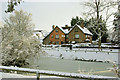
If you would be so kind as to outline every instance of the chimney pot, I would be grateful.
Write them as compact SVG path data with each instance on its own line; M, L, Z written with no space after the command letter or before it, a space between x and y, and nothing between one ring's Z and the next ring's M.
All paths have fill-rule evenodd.
M65 25L65 27L68 27L68 25Z
M55 25L53 25L52 28L53 30L55 27Z
M82 21L80 26L83 28L84 28L84 21Z

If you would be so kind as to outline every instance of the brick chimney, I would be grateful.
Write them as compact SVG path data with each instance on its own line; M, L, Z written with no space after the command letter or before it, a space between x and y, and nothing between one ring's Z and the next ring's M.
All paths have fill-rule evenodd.
M80 25L83 29L84 27L84 21L82 21Z
M55 27L55 25L53 25L52 28L53 30Z
M65 27L68 27L68 25L65 25Z

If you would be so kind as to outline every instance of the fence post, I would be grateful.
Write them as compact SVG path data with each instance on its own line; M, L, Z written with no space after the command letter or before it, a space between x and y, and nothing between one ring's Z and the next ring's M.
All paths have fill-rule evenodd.
M40 80L40 73L38 72L36 72L37 80Z

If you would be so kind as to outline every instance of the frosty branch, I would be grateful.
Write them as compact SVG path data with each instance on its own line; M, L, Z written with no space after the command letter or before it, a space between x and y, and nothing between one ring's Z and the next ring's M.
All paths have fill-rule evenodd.
M39 54L40 50L39 41L36 37L33 36L33 29L34 25L31 22L31 14L29 14L21 10L19 11L15 11L13 16L12 14L8 19L5 20L5 24L3 28L2 29L3 34L2 35L4 36L2 42L2 65L11 66L9 65L16 66L20 67L25 65L28 64L27 59L31 57L32 56L36 56L34 55Z

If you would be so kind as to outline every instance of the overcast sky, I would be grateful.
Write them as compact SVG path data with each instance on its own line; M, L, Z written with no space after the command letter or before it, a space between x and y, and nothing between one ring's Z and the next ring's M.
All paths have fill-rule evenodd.
M72 17L77 17L75 16L83 17L83 15L82 15L84 11L89 10L87 9L83 6L83 1L87 1L88 0L24 0L24 2L20 4L20 5L15 8L17 10L21 10L21 9L29 13L32 13L32 19L36 29L40 29L48 31L51 31L52 29L52 25L63 26L67 24L68 25L70 25L70 20L71 22ZM7 8L7 0L4 0L4 4L3 2L1 3L0 4L1 5L0 8L2 12L1 14L0 12L1 19L0 17L0 21L4 20L2 19L9 15L7 12L7 14L4 12Z

